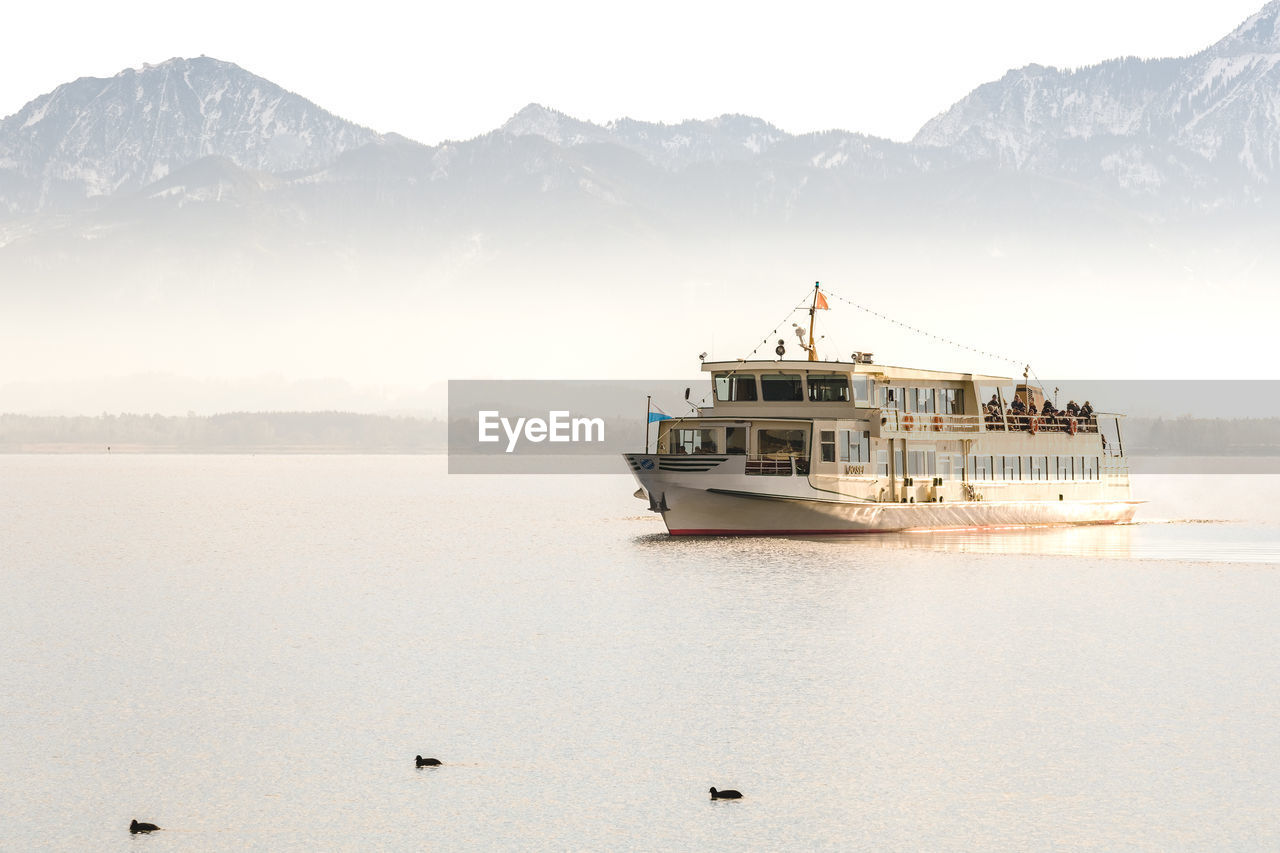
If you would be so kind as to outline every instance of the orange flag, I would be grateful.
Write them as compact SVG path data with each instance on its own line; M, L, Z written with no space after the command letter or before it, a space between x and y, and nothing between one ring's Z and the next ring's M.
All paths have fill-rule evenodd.
M815 309L824 309L829 310L829 306L823 294L819 291L816 292Z

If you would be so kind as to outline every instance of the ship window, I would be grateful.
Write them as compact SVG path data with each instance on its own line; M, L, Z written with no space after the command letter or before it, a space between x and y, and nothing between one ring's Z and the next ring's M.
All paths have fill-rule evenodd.
M971 479L982 481L993 479L993 457L989 455L970 456L970 471Z
M805 431L797 429L763 429L757 431L757 443L759 455L778 458L796 455L804 456Z
M870 463L870 434L868 430L860 432L844 429L839 430L837 445L839 454L839 461L843 462L864 463Z
M938 389L937 393L938 397L938 413L945 414L957 415L963 413L963 389Z
M801 377L797 374L765 374L761 376L762 394L764 401L803 401Z
M952 458L950 454L940 454L937 458L937 476L943 479L952 479L952 466L951 462Z
M834 430L822 430L820 433L820 458L822 462L835 462L835 457L836 443L835 439L836 433Z
M726 430L726 439L725 452L729 454L744 455L747 451L747 431L745 427L728 427Z
M868 378L864 376L854 376L851 380L852 398L856 403L869 404L870 400L870 383Z
M1020 479L1020 472L1019 457L1007 455L1003 457L1003 468L1005 480L1015 481Z
M889 475L888 450L877 450L876 454L877 476L886 477Z
M906 389L902 387L896 387L880 386L880 407L886 409L903 410L905 406L906 396Z
M850 402L850 391L848 378L844 376L824 376L811 374L807 377L808 393L808 401L813 402Z
M914 477L936 477L936 450L909 450L908 455L908 475Z
M715 374L714 381L717 402L757 401L755 376L729 373Z
M915 411L919 413L932 414L936 412L936 400L935 389L931 388L914 388L915 396Z
M715 429L681 429L674 430L676 441L672 449L672 453L683 454L716 453Z

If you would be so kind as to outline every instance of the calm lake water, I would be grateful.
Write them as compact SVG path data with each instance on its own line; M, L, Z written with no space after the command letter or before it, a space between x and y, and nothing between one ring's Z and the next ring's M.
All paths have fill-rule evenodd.
M5 640L0 679L0 848L7 850L1045 850L1247 850L1280 848L1280 572L1280 476L1136 476L1145 522L1120 528L820 539L668 539L626 477L447 477L441 457L0 456L0 606ZM131 817L166 828L153 836L129 836ZM744 800L711 802L711 786L742 789ZM414 768L417 753L442 759L442 768Z

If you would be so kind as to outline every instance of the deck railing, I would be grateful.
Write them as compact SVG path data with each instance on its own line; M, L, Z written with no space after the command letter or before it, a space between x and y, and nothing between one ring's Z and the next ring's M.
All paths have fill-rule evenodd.
M745 473L749 475L770 476L791 476L796 473L807 473L807 463L799 458L790 456L784 457L748 456L745 462ZM805 470L801 471L802 466Z
M1049 416L1006 413L1003 417L999 415L989 414L983 416L984 426L987 431L1033 432L1049 432L1075 434L1080 433L1097 433L1099 430L1096 416L1086 419L1065 414Z
M924 432L952 432L972 433L981 431L981 419L975 415L927 413L908 412L895 409L881 409L881 431Z

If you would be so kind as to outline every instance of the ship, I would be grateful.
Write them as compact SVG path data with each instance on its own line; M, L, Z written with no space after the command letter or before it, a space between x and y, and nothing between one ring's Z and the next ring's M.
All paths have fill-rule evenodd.
M1022 378L892 366L877 363L871 353L855 352L846 360L819 360L814 342L816 312L829 306L820 284L815 284L809 304L808 344L801 324L795 327L805 359L786 359L786 343L779 339L773 359L704 360L700 369L710 377L709 406L690 404L691 414L677 418L649 412L657 433L652 452L647 424L645 452L622 454L652 512L660 513L670 535L815 535L1130 523L1141 502L1133 499L1120 428L1122 414L1096 412L1072 401L1060 409L1025 369Z

